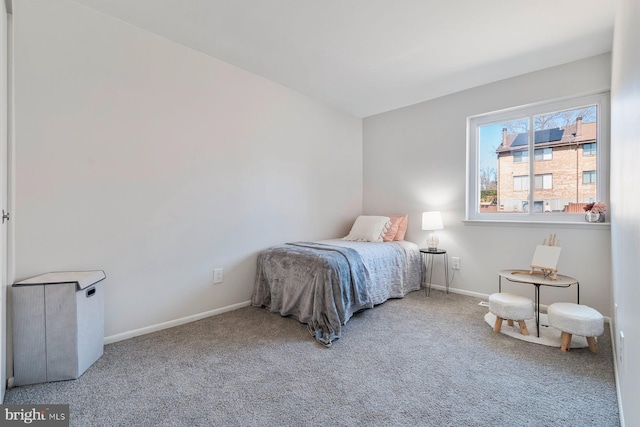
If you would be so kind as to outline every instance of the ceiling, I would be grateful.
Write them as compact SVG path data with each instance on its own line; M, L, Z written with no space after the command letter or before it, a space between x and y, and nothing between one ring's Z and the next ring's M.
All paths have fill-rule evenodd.
M313 97L359 117L365 117L491 82L610 51L612 46L615 0L288 0L73 0L75 1Z

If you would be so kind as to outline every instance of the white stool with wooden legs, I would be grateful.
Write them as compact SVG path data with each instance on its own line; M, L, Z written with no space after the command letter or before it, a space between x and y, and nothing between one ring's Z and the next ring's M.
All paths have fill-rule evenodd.
M577 335L586 337L591 352L598 353L597 343L595 337L601 335L604 330L604 320L602 314L596 310L588 306L571 303L553 303L547 307L547 313L549 325L561 331L561 337L562 341L561 348L562 352L568 352L571 344L572 335Z
M499 332L501 328L503 320L508 320L508 326L514 326L514 320L518 322L522 335L529 335L525 320L530 319L534 317L533 301L529 298L509 293L496 293L489 296L489 309L496 317L496 321L494 325L494 331Z

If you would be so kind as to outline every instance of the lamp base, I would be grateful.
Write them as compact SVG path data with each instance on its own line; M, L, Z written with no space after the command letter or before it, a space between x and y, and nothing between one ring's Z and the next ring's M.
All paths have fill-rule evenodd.
M437 247L439 243L439 240L435 233L436 232L432 232L429 236L427 240L427 249L430 251L437 251Z

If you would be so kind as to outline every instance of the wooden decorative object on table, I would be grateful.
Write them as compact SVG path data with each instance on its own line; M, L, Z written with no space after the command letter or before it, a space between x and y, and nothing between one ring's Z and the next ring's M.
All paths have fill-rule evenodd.
M556 234L550 234L549 241L545 238L542 245L537 245L531 264L531 268L529 274L534 274L535 269L539 269L545 277L549 277L552 279L557 279L557 264L561 250L560 245L560 241L556 239Z

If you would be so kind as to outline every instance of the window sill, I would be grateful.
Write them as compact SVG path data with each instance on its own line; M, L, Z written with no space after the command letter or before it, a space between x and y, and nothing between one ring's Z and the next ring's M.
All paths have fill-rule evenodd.
M463 220L463 224L471 226L493 226L516 227L539 228L558 227L570 229L586 229L609 230L611 225L610 222L596 223L590 223L583 221L568 222L566 221L557 221L507 220L477 220Z

